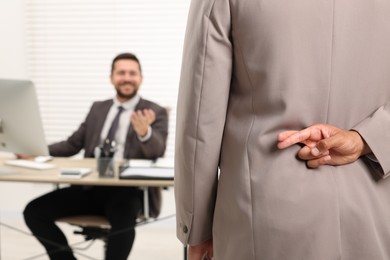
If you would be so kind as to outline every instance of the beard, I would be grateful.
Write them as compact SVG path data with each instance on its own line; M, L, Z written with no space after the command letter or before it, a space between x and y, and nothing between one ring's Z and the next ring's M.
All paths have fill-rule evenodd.
M121 84L117 86L119 87L116 87L117 96L120 98L129 100L130 99L134 97L137 93L138 92L138 88L135 84L128 82L124 82ZM121 86L123 86L124 85L129 85L133 86L133 91L130 93L125 93L121 90Z

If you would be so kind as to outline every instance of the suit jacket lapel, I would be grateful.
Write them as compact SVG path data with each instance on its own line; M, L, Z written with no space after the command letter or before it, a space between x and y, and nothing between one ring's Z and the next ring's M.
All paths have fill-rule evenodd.
M112 99L107 101L102 104L102 106L95 112L97 113L105 116L100 116L96 117L95 127L95 131L94 132L96 133L93 138L93 143L94 147L99 146L100 144L100 138L103 126L106 119L109 111L113 103Z

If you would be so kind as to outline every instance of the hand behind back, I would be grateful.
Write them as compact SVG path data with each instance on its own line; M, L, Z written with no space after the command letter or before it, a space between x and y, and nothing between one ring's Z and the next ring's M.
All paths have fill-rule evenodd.
M343 130L331 125L325 124L316 124L299 131L287 131L281 132L278 136L278 143L277 145L279 149L284 149L298 143L306 145L298 151L298 157L306 162L309 168L316 168L322 165L344 165L355 161L362 155L369 153L370 149L359 134L355 131L351 130Z

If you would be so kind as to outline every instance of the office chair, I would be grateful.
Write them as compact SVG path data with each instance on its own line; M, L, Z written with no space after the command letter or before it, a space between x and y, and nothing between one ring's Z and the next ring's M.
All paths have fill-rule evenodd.
M56 222L69 224L75 226L79 227L82 229L74 231L74 234L80 234L84 236L86 241L100 239L106 244L111 226L107 218L103 216L93 215L75 215L77 216L72 216L60 218L56 220ZM153 221L149 215L149 193L147 187L141 188L143 191L143 210L139 215L136 221L136 226L149 222Z
M73 232L75 234L79 234L84 236L85 241L93 241L100 238L104 243L104 251L107 246L107 242L111 226L107 218L103 216L89 215L76 215L78 216L73 216L61 218L56 220L56 222L69 224L75 226L79 227L80 229ZM143 211L137 219L136 223L136 227L142 225L154 222L161 219L155 218L151 218L149 215L149 193L147 187L142 187L143 193ZM184 260L188 259L187 258L187 247L184 247Z
M103 241L106 249L106 244L111 227L109 222L106 217L102 216L92 215L77 215L79 216L74 216L61 218L56 220L56 222L69 224L81 228L81 230L76 230L72 233L82 235L85 237L85 241L92 241L98 239Z

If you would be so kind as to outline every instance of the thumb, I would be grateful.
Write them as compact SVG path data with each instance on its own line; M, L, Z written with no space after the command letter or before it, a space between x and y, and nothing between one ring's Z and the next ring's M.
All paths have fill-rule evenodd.
M342 136L339 134L335 134L335 135L328 138L322 140L318 142L316 146L311 150L312 155L315 156L319 156L330 153L329 152L329 150L342 144Z

